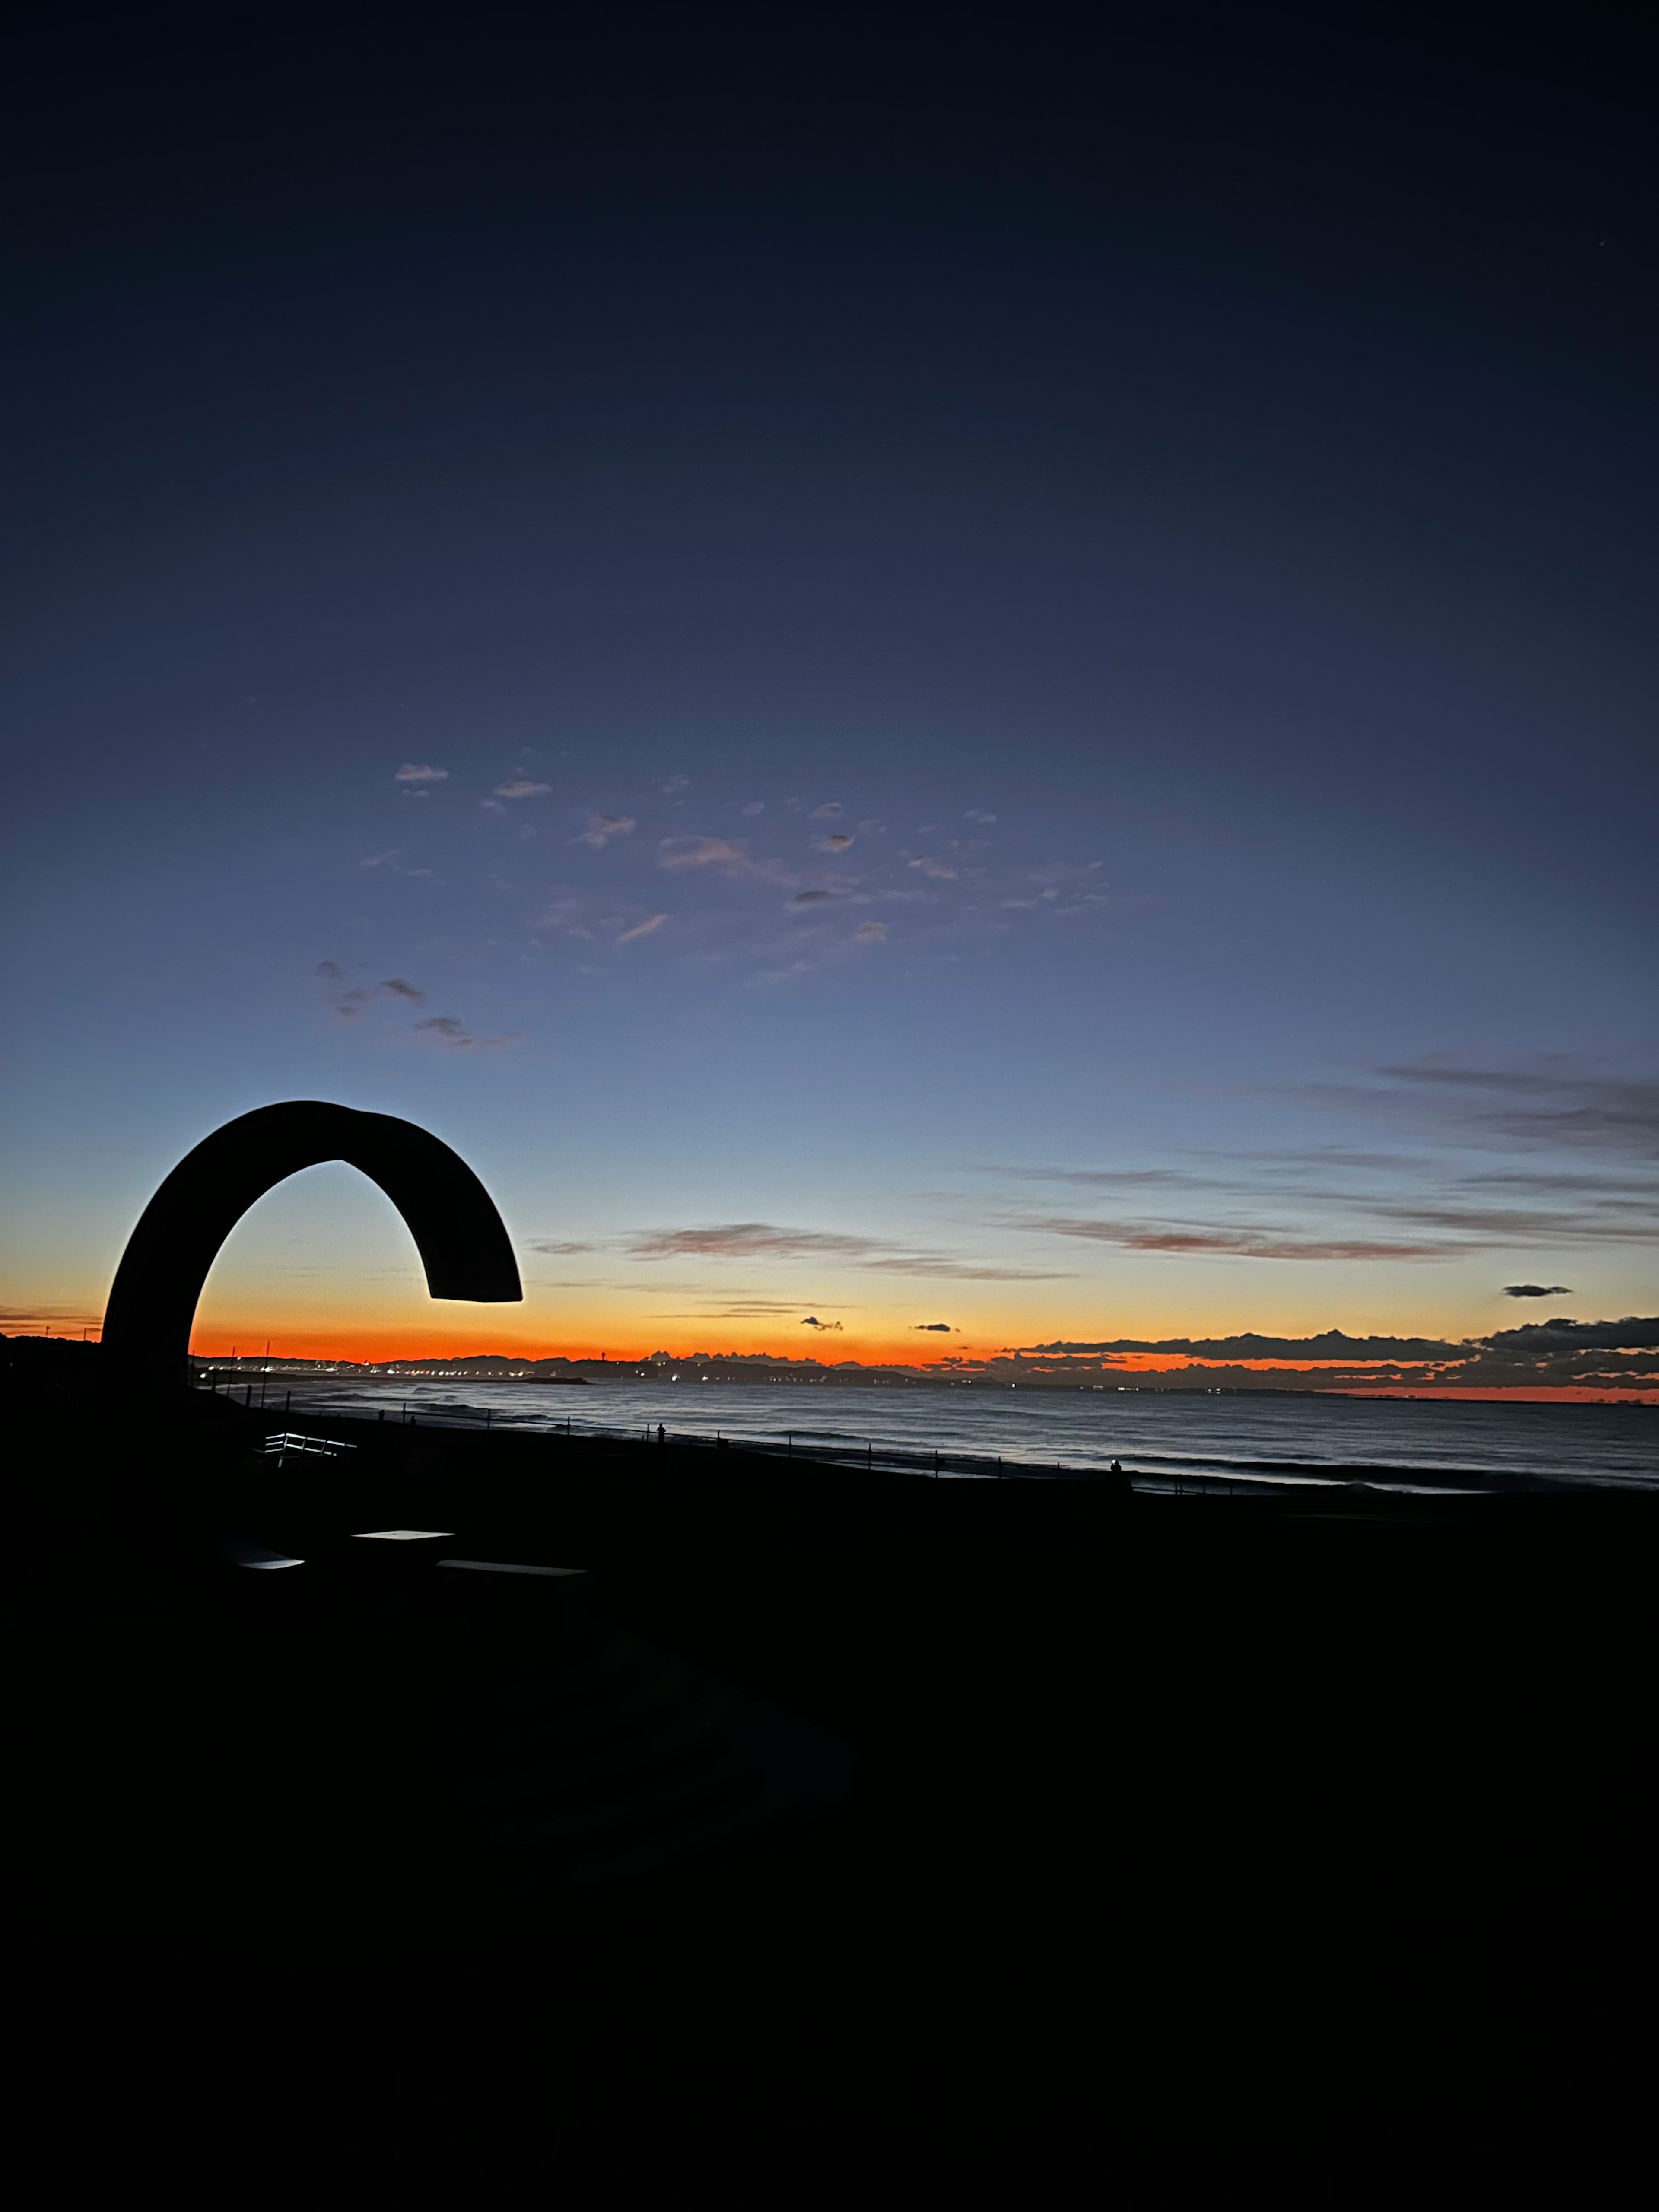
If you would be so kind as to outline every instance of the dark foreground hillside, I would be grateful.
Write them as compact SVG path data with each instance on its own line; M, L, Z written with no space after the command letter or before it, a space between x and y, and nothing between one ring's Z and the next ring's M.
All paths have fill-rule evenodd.
M149 1411L104 1400L94 1353L14 1350L6 1391L7 1930L13 2160L33 2203L135 2196L277 2206L723 2207L1205 2202L1243 2188L1348 2202L1607 2173L1645 2115L1656 1515L1646 1498L1539 1496L1386 1504L1141 1498L1108 1482L939 1483L710 1451L321 1423L336 1455L262 1453L270 1421L199 1398ZM395 1528L444 1533L394 1542L354 1533Z

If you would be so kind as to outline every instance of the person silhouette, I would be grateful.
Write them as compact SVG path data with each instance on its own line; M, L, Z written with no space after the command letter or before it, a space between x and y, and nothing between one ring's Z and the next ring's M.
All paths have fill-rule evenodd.
M659 1422L657 1428L657 1442L662 1445L665 1441L665 1431L663 1425Z
M1110 1472L1115 1474L1120 1474L1122 1471L1119 1461L1114 1457L1110 1466Z

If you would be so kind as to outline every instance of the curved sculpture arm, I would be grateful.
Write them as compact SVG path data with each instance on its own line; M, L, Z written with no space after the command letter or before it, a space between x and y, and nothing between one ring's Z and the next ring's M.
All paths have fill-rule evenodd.
M504 1225L481 1181L452 1149L412 1122L320 1102L295 1101L266 1106L228 1122L198 1144L161 1183L131 1234L117 1272L106 1308L102 1341L114 1364L165 1385L185 1375L194 1313L206 1276L225 1238L247 1208L275 1185L309 1166L343 1159L374 1180L396 1206L416 1239L432 1297L480 1302L515 1302L523 1297L518 1269Z

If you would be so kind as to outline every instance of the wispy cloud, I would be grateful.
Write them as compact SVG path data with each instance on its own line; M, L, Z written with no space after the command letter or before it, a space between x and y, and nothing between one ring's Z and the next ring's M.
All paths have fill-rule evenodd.
M680 1312L659 1310L653 1318L657 1320L704 1320L715 1319L781 1320L799 1314L799 1302L759 1297L738 1297L694 1305ZM841 1325L818 1322L818 1326L836 1327Z
M958 872L955 868L931 856L921 856L910 859L908 864L911 869L917 871L932 878L942 880L955 880Z
M1640 1150L1642 1085L1618 1081L1611 1110L1600 1093L1571 1102L1565 1147L1578 1158L1470 1170L1468 1152L1516 1142L1537 1156L1545 1152L1529 1076L1522 1094L1528 1104L1524 1139L1504 1139L1486 1123L1459 1120L1448 1136L1439 1122L1438 1102L1449 1088L1461 1115L1465 1095L1460 1082L1428 1092L1437 1112L1423 1123L1424 1150L1409 1153L1319 1146L1293 1154L1247 1151L1198 1154L1192 1167L1006 1166L988 1171L1013 1182L1046 1184L1100 1195L1104 1214L1009 1213L1006 1224L1140 1249L1288 1259L1425 1259L1503 1249L1538 1251L1659 1242L1659 1181L1634 1158L1619 1161L1610 1128L1637 1133L1626 1152ZM1340 1103L1382 1097L1385 1110L1407 1110L1418 1097L1383 1080L1372 1091L1344 1092ZM1557 1128L1562 1078L1552 1073L1542 1095L1549 1127ZM1589 1108L1595 1108L1595 1135L1587 1146L1579 1141ZM1601 1155L1605 1167L1586 1161L1585 1150Z
M867 1237L839 1233L793 1229L769 1224L750 1222L644 1233L630 1241L635 1255L646 1259L777 1256L829 1256L861 1259L884 1248Z
M520 778L507 781L495 787L495 796L500 799L514 800L544 797L550 794L551 787L546 783Z
M436 1016L425 1018L413 1024L416 1033L428 1035L434 1042L453 1049L491 1048L514 1044L522 1041L524 1032L517 1031L490 1036L478 1036L469 1031L459 1018L452 1016Z
M633 817L598 813L590 816L586 828L573 842L583 843L600 851L613 839L631 834L638 825Z
M393 781L404 785L428 784L449 779L449 773L447 769L428 763L404 763L395 773Z
M361 985L337 994L333 999L337 1014L345 1021L360 1018L369 1005L385 997L413 1005L425 1004L427 993L406 979L394 976L373 986ZM319 963L313 974L324 981L338 981L342 972L337 964L331 961Z
M1632 1158L1659 1158L1659 1081L1647 1076L1601 1073L1565 1055L1553 1055L1525 1066L1468 1066L1438 1056L1380 1068L1373 1084L1306 1085L1290 1094L1316 1106L1430 1121L1441 1137L1493 1147L1622 1153Z
M842 1331L843 1324L839 1321L825 1322L814 1316L805 1316L799 1325L817 1331Z
M1558 1284L1545 1285L1524 1283L1504 1285L1501 1295L1512 1298L1528 1299L1554 1295L1571 1295L1571 1286Z
M1135 1251L1305 1261L1427 1261L1451 1257L1450 1249L1441 1242L1308 1236L1279 1230L1200 1225L1159 1225L1050 1214L1029 1219L1023 1226L1049 1234L1102 1243Z
M660 842L659 865L666 869L717 867L736 874L751 871L757 865L751 859L746 842L702 836L685 839L665 839Z
M646 1232L629 1239L629 1249L640 1260L788 1259L809 1258L843 1263L884 1273L975 1280L1044 1280L1059 1279L1052 1273L974 1263L950 1255L897 1246L890 1241L846 1233L798 1229L765 1223L748 1222Z
M648 916L621 933L616 940L617 944L624 944L653 934L670 918L666 913L657 913Z
M888 935L888 925L871 919L860 923L854 933L855 941L869 943L884 940Z

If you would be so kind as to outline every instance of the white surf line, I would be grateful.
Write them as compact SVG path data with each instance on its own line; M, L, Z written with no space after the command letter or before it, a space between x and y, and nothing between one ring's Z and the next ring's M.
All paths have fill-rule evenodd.
M550 1577L563 1577L585 1574L588 1571L576 1568L446 1558L436 1562L437 1566L470 1571Z

